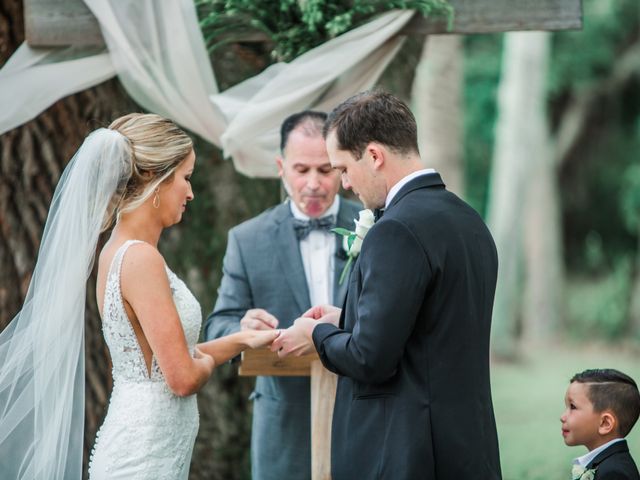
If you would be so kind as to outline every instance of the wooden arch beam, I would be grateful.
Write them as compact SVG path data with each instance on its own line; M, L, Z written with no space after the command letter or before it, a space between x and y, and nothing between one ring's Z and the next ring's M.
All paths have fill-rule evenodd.
M582 9L581 0L449 0L455 11L455 21L451 31L447 31L446 24L442 19L427 19L418 15L408 24L403 33L408 34L434 34L449 33L464 34L532 30L545 30L550 31L580 29L582 25ZM82 0L24 0L26 41L31 46L37 47L70 45L79 46L104 45L97 21ZM263 40L259 37L254 37L255 42Z

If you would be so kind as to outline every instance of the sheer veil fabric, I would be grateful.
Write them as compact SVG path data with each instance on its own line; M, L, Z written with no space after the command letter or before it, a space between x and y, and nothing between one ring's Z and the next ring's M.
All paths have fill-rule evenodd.
M131 174L131 162L128 140L118 132L100 128L89 135L66 168L56 188L41 242L37 261L23 308L0 335L0 470L2 478L21 479L81 479L82 469L84 414L84 328L86 283L92 268L98 239L109 204L123 189Z

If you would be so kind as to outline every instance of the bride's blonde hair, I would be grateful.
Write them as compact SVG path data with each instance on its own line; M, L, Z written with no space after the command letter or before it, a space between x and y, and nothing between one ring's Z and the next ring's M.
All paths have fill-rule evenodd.
M135 209L145 202L162 182L171 181L176 168L181 164L193 149L193 143L189 136L172 121L155 114L132 113L115 119L107 128L117 131L127 139L131 149L131 175L127 183L115 194L105 220L104 228L108 228L116 217Z

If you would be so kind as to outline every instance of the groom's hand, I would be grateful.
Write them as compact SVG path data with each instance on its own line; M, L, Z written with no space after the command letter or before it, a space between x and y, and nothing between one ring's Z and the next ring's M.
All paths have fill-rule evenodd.
M264 309L250 309L245 313L244 317L240 320L241 330L266 330L275 329L278 325L278 320Z
M311 318L306 317L302 317L295 320L294 324L286 330L281 330L280 336L271 344L271 351L277 352L279 357L294 356L301 356L313 352L315 348L312 338L312 331L319 322Z
M311 318L317 320L321 323L330 323L337 327L339 324L339 320L341 312L341 309L332 305L323 305L315 306L305 312L302 316L303 317Z

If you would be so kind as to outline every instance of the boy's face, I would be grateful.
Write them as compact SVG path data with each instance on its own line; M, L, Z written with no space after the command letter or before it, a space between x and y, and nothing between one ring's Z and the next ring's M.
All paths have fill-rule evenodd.
M594 411L593 406L587 395L589 386L578 382L572 382L568 388L565 397L565 404L566 408L560 419L562 423L562 434L566 445L570 446L585 445L590 451L599 446L602 440L599 430L601 423L601 414Z

